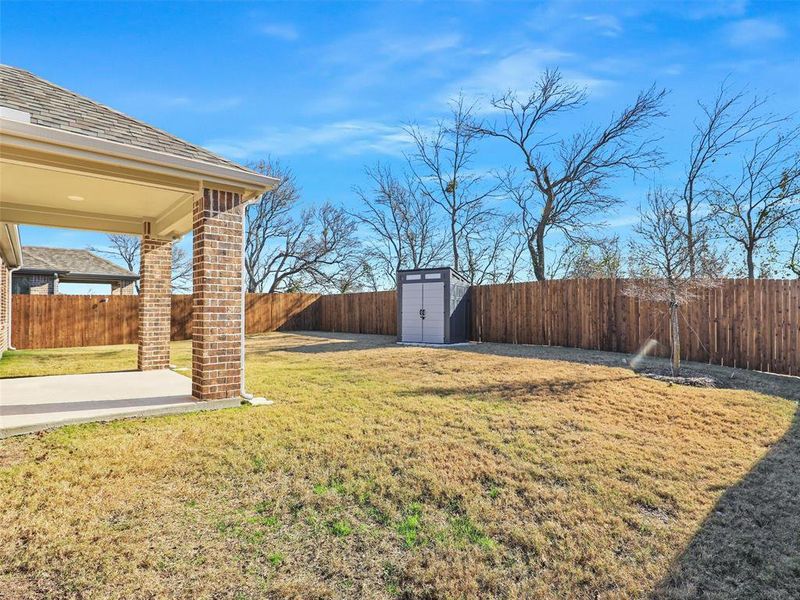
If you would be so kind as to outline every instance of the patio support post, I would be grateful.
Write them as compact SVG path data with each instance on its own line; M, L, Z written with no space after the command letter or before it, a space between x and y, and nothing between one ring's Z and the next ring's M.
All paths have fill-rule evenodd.
M169 367L171 318L171 273L172 241L155 238L150 235L150 222L145 222L144 227L145 231L141 241L140 271L138 370L165 369Z
M200 196L195 200L193 218L193 321L192 350L192 395L199 400L231 399L240 396L242 376L241 357L242 277L241 268L243 236L242 231L243 208L241 194L233 192L205 188Z

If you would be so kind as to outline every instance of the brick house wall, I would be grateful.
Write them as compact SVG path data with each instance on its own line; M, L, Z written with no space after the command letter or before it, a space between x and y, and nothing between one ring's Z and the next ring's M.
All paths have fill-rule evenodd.
M118 281L111 283L111 295L136 295L135 281Z
M34 295L52 295L58 293L58 280L53 274L13 274L13 293L18 293Z

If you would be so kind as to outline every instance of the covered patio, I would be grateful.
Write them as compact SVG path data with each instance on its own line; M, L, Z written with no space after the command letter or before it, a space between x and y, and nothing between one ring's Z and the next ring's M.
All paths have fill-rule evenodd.
M66 401L129 404L138 397L140 408L162 404L238 400L243 393L243 343L242 251L244 206L278 181L249 170L210 152L40 78L24 70L0 64L0 222L6 227L20 224L58 227L141 236L139 317L138 322L138 371L167 371L169 362L172 243L191 231L193 238L193 326L191 382L176 373L166 372L157 377L134 373L103 374L96 387L87 386L88 379L62 377L55 381L4 382L2 404L22 407L35 389L44 403L58 402L40 391L50 389ZM11 326L8 310L2 312L7 344ZM9 277L14 265L7 265L3 277ZM10 416L0 412L0 421ZM1 288L9 294L10 284Z
M43 430L63 425L132 417L163 415L231 407L239 404L239 398L198 402L191 395L191 380L170 370L155 370L89 374L83 375L62 375L0 379L0 438Z

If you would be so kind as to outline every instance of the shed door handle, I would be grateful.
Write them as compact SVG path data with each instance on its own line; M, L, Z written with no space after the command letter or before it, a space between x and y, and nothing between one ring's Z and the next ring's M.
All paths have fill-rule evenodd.
M420 308L419 313L421 319L425 319L425 309L421 309Z

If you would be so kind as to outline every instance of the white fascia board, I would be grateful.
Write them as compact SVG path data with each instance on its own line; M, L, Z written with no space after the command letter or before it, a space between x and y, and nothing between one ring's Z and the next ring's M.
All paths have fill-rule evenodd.
M0 222L0 251L8 267L13 268L19 268L22 264L22 254L18 226L12 223Z
M79 151L85 159L163 173L167 172L179 177L191 177L205 182L244 188L247 197L252 197L275 187L280 181L276 178L238 169L187 158L67 131L12 120L0 117L0 144L5 145L27 147L59 153L70 149ZM34 142L33 146L24 142Z

